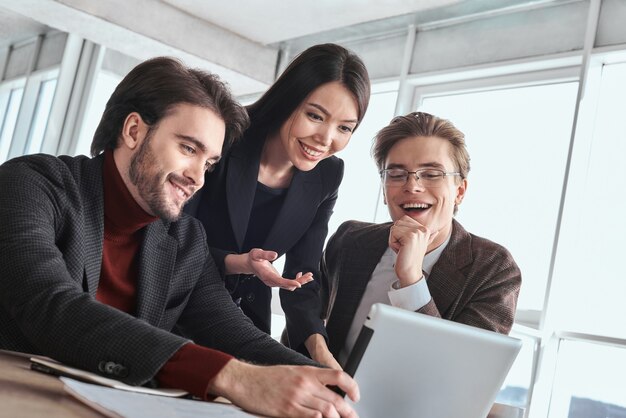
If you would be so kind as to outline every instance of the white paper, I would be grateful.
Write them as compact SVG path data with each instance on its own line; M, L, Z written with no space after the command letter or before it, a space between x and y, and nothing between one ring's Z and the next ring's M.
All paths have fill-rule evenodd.
M61 377L69 393L86 403L95 403L106 410L125 418L186 418L209 417L248 418L256 416L247 413L232 405L229 405L184 399L150 395L119 390L81 382L67 377Z

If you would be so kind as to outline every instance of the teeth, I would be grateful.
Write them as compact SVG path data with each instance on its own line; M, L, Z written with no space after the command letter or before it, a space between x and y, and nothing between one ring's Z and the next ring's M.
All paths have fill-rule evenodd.
M322 155L322 152L314 150L301 143L303 149L307 154L312 156L315 157Z
M408 203L401 206L405 209L414 209L412 208L419 209L426 209L432 206L425 203Z
M175 186L175 188L179 196L184 199L187 195L185 191L181 188L177 186Z

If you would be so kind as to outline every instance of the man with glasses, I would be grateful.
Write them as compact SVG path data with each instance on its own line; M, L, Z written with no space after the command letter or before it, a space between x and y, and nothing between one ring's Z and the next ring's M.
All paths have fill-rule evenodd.
M395 119L377 134L372 154L380 171L384 196L392 222L379 224L351 221L345 222L329 240L322 262L322 276L330 351L343 365L355 342L372 304L379 302L501 333L509 333L512 326L521 282L521 273L509 252L502 246L468 232L453 218L467 190L470 159L465 144L464 134L448 121L426 113L416 112Z

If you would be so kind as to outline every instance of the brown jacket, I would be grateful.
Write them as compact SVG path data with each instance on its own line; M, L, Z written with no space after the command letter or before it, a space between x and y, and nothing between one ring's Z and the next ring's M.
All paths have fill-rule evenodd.
M506 334L510 332L513 323L521 281L521 273L510 253L503 247L491 241L469 233L454 219L450 241L430 273L427 283L432 297L428 304L421 308L418 312ZM377 224L349 221L341 225L328 242L322 262L322 299L324 303L323 315L326 320L330 351L336 356L344 344L354 316L374 269L388 246L388 239L391 223Z

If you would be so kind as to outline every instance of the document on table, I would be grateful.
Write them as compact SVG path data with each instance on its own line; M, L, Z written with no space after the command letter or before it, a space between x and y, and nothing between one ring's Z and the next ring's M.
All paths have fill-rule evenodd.
M85 383L65 377L61 377L66 389L70 394L91 407L112 418L143 418L147 417L156 418L186 418L207 417L248 418L256 416L247 413L232 405L207 402L135 393Z

